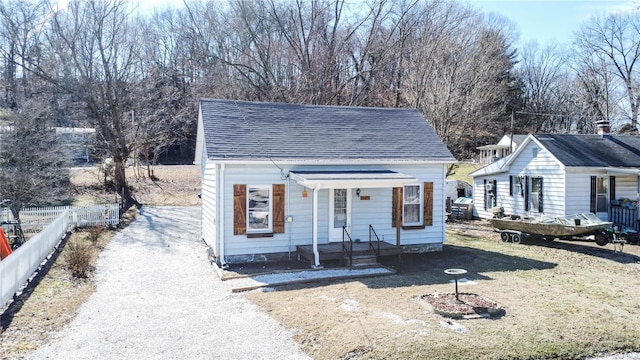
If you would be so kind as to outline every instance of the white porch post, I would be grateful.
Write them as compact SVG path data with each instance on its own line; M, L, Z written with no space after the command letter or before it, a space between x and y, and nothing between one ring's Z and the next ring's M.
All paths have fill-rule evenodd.
M312 225L312 244L314 256L314 267L319 269L320 265L318 247L318 228L317 230L318 224L318 194L319 190L317 187L313 189L313 202Z

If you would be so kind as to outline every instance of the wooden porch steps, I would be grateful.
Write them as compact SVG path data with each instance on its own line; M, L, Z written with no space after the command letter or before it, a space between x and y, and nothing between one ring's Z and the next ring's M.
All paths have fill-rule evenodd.
M378 265L376 254L364 254L362 255L353 255L350 262L349 256L344 256L342 261L345 266L356 267Z
M378 242L373 241L370 247L369 242L363 242L353 243L353 255L354 259L353 264L355 266L357 262L369 262L376 263L375 254L379 247L381 257L388 256L394 256L401 255L403 251L402 248L382 241ZM320 262L327 261L340 261L344 263L348 263L348 256L342 247L342 243L330 243L326 244L319 244L318 247L319 258ZM303 258L312 262L314 261L313 245L297 245L296 250L299 258ZM355 261L356 257L364 256L364 259ZM346 254L347 261L344 260Z

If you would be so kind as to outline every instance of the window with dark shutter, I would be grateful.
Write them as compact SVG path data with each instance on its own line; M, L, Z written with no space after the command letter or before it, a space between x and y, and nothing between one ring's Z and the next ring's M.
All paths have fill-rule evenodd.
M270 186L248 186L245 184L234 184L234 204L233 209L234 215L233 220L234 235L247 235L247 237L271 237L275 233L285 233L285 184L274 184ZM249 226L250 230L246 231Z
M404 200L404 187L394 187L392 190L392 227L401 226L403 230L423 229L427 226L433 226L433 199L434 189L433 182L424 182L423 187L422 206L419 208L422 213L422 224L409 224L405 225L403 221L403 212L405 207Z
M241 235L246 233L246 185L242 184L234 184L234 235Z
M597 199L596 190L596 186L597 180L596 176L591 176L590 183L590 212L592 213L596 213L596 197Z
M273 187L273 233L285 233L285 184L274 184Z
M514 185L513 176L509 176L509 195L512 196L513 196L513 189Z
M497 193L498 195L497 186L497 180L493 180L493 205L494 207L497 206Z
M609 183L610 188L609 191L610 193L609 200L616 200L615 187L616 181L616 177L614 176L610 176Z
M424 203L423 226L433 226L433 182L424 182Z
M485 178L483 181L483 191L484 199L483 203L484 207L484 210L487 210L487 199L488 195L487 188L487 181Z
M539 190L538 192L539 196L538 211L539 213L543 213L543 199L544 201L543 192L543 178L539 178Z
M402 226L402 209L403 187L394 187L392 190L392 227Z
M525 206L525 211L529 211L530 207L529 206L529 200L530 196L529 191L529 177L527 176L525 176L525 202L524 200Z

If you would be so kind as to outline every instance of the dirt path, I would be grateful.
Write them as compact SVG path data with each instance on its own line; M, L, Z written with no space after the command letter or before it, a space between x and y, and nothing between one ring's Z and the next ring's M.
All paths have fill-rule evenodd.
M292 334L240 295L232 294L229 287L219 280L208 261L204 245L199 240L200 217L199 208L173 207L143 208L138 219L114 237L101 256L97 264L96 291L80 309L76 318L47 344L29 355L29 359L75 359L172 358L209 359L222 358L245 359L304 359L308 358L291 339Z

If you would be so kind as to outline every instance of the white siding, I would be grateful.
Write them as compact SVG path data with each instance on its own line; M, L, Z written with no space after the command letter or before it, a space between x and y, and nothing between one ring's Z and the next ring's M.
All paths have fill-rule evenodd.
M203 240L213 249L215 254L218 255L217 241L216 236L216 223L217 203L216 199L217 177L216 165L208 160L204 165L204 169L202 179L201 202L202 203L201 220L201 235Z
M497 179L497 206L503 207L506 214L513 214L523 216L538 216L542 215L550 217L565 215L565 176L563 166L547 151L541 148L534 142L530 142L522 151L518 157L512 162L507 173L474 178L474 202L478 213L481 218L489 218L493 216L492 209L484 209L484 197L483 180L491 181ZM540 176L543 180L543 213L541 214L535 209L525 210L525 197L514 192L512 197L509 193L509 176L519 176L531 178ZM534 147L537 153L534 158Z
M224 231L225 255L261 254L294 251L296 245L308 245L312 243L312 225L313 191L309 189L307 198L302 196L303 187L285 177L292 168L283 168L282 172L274 165L270 163L263 165L226 165L224 175L225 176L223 193L224 199L224 209L218 209L225 222ZM266 185L277 183L285 184L285 215L293 216L293 221L285 224L285 233L263 238L248 238L244 235L233 235L233 184ZM352 190L352 238L358 238L364 241L368 239L368 224L373 225L379 236L389 243L396 243L396 229L391 227L392 195L392 188L376 188L374 189L361 189L361 195L370 196L370 200L360 200ZM434 186L433 200L434 204L433 226L418 230L401 230L402 245L423 244L442 244L444 237L444 176L445 166L441 164L433 165L412 166L408 165L387 166L383 168L415 176L419 182L433 182ZM328 243L329 217L329 190L323 189L318 192L318 244ZM379 166L341 167L332 165L331 170L353 170L384 169ZM204 209L205 198L203 196L203 223L209 223L208 217L216 214ZM203 195L205 187L215 187L213 183L207 179L203 184ZM305 167L304 170L327 170L327 167ZM303 170L300 166L295 169ZM358 188L355 183L353 189Z
M638 177L634 175L607 174L604 170L598 171L585 171L567 174L566 205L566 214L569 214L590 212L591 176L606 177L615 176L616 180L616 185L615 194L617 199L623 198L638 199ZM602 220L608 220L607 217Z
M622 198L634 199L634 200L638 199L638 177L635 175L623 175L615 174L616 182L616 187L615 191L616 199L609 199L614 200Z

